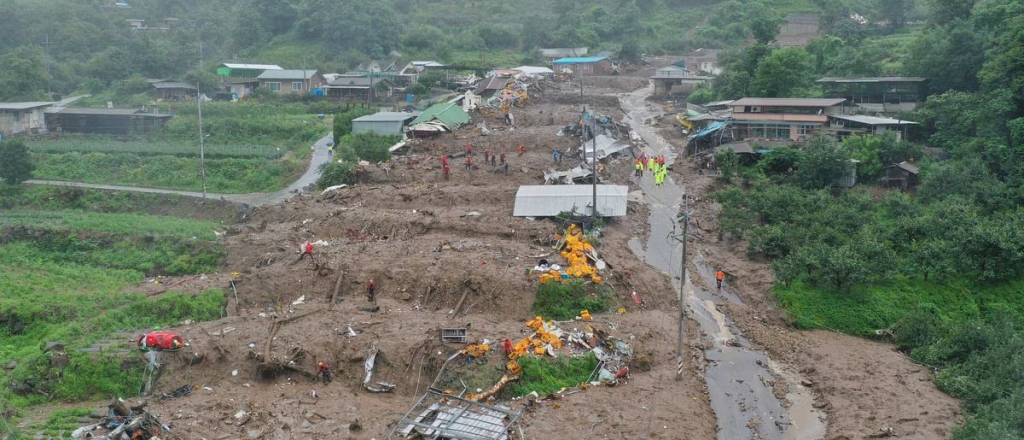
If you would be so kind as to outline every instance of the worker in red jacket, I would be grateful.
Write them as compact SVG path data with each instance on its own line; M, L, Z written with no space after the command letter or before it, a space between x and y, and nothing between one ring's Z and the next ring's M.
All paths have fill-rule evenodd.
M375 299L375 295L378 287L374 281L370 279L367 284L367 296L369 301L374 303Z
M304 257L308 255L310 259L315 261L312 253L314 248L313 243L307 240L304 244L303 247L304 252L300 256L299 261L301 261Z
M325 362L321 361L317 363L318 368L316 376L323 378L322 379L325 384L329 384L332 380L332 376L329 367Z

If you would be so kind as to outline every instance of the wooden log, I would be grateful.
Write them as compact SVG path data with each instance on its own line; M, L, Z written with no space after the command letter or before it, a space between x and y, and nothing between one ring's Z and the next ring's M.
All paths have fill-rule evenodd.
M331 310L334 308L336 301L337 296L340 290L344 275L344 271L341 269L339 269L339 275L334 289L331 297L330 304L328 309Z
M467 399L477 401L485 401L492 396L498 393L506 386L510 383L519 379L519 375L513 375L505 374L499 381L499 382L489 389L478 395L473 395L473 397Z

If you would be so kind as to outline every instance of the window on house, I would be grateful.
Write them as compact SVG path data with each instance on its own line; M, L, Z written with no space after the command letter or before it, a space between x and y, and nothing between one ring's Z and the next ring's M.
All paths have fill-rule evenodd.
M273 92L277 92L281 90L281 83L279 82L268 82L267 85L268 90L272 91Z
M302 91L303 89L303 83L298 81L292 83L292 90L295 91Z

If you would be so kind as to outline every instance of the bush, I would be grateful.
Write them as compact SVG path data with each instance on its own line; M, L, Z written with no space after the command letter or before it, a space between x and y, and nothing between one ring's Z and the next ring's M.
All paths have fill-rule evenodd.
M596 285L581 279L572 279L562 282L551 282L539 284L536 299L532 308L538 315L555 320L566 320L574 318L584 309L594 313L599 313L608 309L604 291Z
M330 162L322 164L318 169L320 176L316 183L317 188L322 190L328 187L344 184L354 184L356 175L355 172L355 164L347 161L345 162Z
M556 392L564 388L577 386L589 380L598 365L597 357L592 353L582 357L562 357L555 359L551 359L543 357L522 357L519 362L522 369L519 381L509 385L505 392L513 397L519 397L535 391L542 396Z
M350 147L360 159L372 162L382 162L391 158L390 148L401 140L401 137L390 135L382 135L370 132L364 132L362 133L345 136L342 140L342 145Z

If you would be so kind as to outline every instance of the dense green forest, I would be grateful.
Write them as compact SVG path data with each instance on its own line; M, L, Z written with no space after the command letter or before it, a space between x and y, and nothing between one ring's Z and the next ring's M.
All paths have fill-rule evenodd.
M77 91L100 92L130 77L175 78L215 88L211 75L215 64L228 60L277 63L287 67L345 71L366 60L386 58L397 52L404 59L434 59L449 64L488 67L538 61L536 48L581 46L618 51L619 58L632 59L642 54L682 53L699 47L716 48L737 47L756 39L770 39L788 12L830 13L830 25L847 34L878 25L857 26L844 12L855 12L884 22L886 10L874 6L897 4L903 17L921 10L909 0L889 1L867 0L630 0L562 1L524 0L519 2L435 0L386 0L369 2L352 0L239 0L215 2L188 0L128 0L128 7L115 7L112 0L10 0L0 3L4 24L0 31L0 100L37 99L45 92L68 94ZM168 31L133 31L126 20L141 19L150 27L164 27L164 18L177 19L166 24Z
M718 155L725 186L713 195L722 206L722 238L747 240L749 258L769 262L779 283L772 291L798 327L829 328L870 337L890 337L915 360L936 369L938 387L964 400L968 423L953 436L957 439L1007 439L1024 437L1024 263L1024 56L1024 2L932 0L919 5L924 20L893 36L840 28L802 48L783 49L760 43L729 53L726 72L715 80L714 86L691 96L691 100L729 99L744 96L816 96L813 80L821 76L898 74L931 77L931 94L923 106L899 118L921 122L915 142L898 141L895 136L849 138L840 143L830 138L814 138L800 148L780 148L751 164L741 165L731 153ZM920 167L920 184L913 194L881 189L877 183L887 167L906 160ZM855 167L861 184L851 191L833 188L832 183Z

